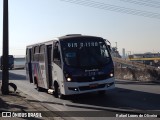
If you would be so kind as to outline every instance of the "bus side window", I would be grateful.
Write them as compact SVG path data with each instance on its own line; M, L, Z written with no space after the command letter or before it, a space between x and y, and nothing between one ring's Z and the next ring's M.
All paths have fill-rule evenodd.
M45 57L45 45L41 45L40 48L39 61L40 62L44 62L45 60L44 61Z
M53 59L54 63L61 67L60 53L59 48L58 50L58 46L57 43L54 47L53 52Z

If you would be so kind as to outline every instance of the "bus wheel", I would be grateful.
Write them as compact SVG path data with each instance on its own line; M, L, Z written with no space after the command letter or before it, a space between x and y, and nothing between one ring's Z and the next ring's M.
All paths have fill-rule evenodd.
M55 85L55 91L54 96L57 98L63 99L63 95L61 94L60 89L58 85Z

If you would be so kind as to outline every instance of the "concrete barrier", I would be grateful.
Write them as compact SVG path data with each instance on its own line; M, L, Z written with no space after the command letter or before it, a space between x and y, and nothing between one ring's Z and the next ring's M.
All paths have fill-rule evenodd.
M14 68L12 69L25 69L25 65L14 65Z

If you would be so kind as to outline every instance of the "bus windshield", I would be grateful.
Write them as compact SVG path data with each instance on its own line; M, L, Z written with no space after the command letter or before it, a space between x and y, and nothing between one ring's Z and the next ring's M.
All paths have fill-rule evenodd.
M91 39L91 37L88 41L88 39L77 40L71 39L73 40L65 40L61 42L62 52L64 63L69 66L76 67L85 68L98 67L102 67L110 61L110 57L109 52L106 45L104 40L100 39Z

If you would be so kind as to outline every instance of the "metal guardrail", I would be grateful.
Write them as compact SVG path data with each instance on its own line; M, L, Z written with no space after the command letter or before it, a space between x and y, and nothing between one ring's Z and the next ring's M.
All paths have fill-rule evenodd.
M25 65L14 65L14 68L12 69L24 69L25 67Z
M160 58L128 58L128 60L135 60L140 61L153 60L160 60Z

